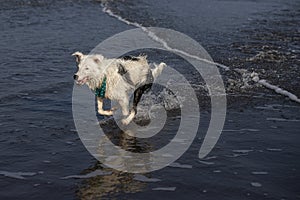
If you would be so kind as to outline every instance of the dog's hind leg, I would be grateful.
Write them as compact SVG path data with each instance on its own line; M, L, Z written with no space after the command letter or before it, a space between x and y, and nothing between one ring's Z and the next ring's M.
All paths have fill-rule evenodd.
M120 106L122 111L123 116L127 116L129 113L129 108L128 110L129 105L129 101L126 93L124 96L123 94L123 98L117 102L121 105Z
M122 122L124 125L128 125L133 119L137 113L137 106L140 101L141 98L144 93L149 91L152 86L152 83L147 83L149 84L146 84L142 86L135 90L134 94L133 105L133 106L128 117L122 120Z

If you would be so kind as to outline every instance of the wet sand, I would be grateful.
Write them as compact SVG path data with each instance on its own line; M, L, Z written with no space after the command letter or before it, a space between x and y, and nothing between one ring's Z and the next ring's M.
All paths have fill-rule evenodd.
M215 61L229 66L232 70L226 71L220 69L227 91L228 108L224 130L214 150L203 160L198 159L198 152L209 123L210 115L209 98L207 92L199 87L196 91L200 99L201 117L199 132L191 147L175 164L158 171L137 175L120 172L105 167L89 154L79 138L74 125L72 113L72 95L73 83L72 76L76 69L74 61L70 54L78 50L88 52L101 41L119 32L134 28L103 13L100 3L95 1L43 1L4 1L0 3L0 22L2 29L0 36L1 67L3 72L0 76L1 129L0 192L0 199L142 199L299 199L300 195L298 190L299 180L299 137L300 105L273 91L260 86L250 80L245 82L242 69L258 72L262 78L291 92L299 97L299 22L300 14L298 1L266 1L262 2L250 1L191 1L187 3L180 1L170 5L165 1L139 1L127 3L120 1L108 2L107 7L124 18L148 26L156 26L168 28L183 32L202 44ZM156 148L168 142L176 132L179 119L176 112L170 111L170 127L164 133L144 143L134 142L110 123L105 127L110 131L112 139L128 148L139 150L147 147ZM174 68L189 69L189 64L177 56L145 49L151 61L167 60ZM201 80L183 70L193 84L202 84Z

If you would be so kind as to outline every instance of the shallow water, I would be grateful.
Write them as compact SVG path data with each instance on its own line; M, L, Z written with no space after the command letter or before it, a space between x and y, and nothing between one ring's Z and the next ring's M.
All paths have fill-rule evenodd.
M189 78L195 86L197 94L200 99L201 115L200 127L195 140L186 153L177 161L164 169L145 174L132 174L121 172L105 167L89 154L78 137L74 124L72 113L72 95L73 83L72 76L76 69L74 60L70 55L75 51L79 50L87 53L100 42L115 34L133 27L103 13L99 1L46 1L14 0L0 2L0 51L2 72L0 76L0 103L1 108L0 121L1 128L0 191L0 199L113 199L273 199L300 199L298 188L299 182L299 117L300 105L286 98L251 82L245 87L245 82L239 73L232 70L228 72L221 70L228 94L228 109L224 130L214 150L203 160L198 159L198 153L210 119L209 99L201 78L189 73L190 66L185 60L166 52L158 52L154 50L144 50L149 56L149 60L157 62L163 60ZM177 1L169 5L167 1L139 1L127 3L120 1L109 2L108 8L124 18L143 25L171 28L184 33L201 43L214 59L235 69L255 70L272 83L288 90L299 96L299 43L299 1L268 1L191 1ZM148 140L140 140L134 141L111 123L103 125L115 143L125 144L124 148L139 152L160 148L173 138L180 122L177 111L171 110L168 123L161 134ZM142 102L147 103L147 97Z

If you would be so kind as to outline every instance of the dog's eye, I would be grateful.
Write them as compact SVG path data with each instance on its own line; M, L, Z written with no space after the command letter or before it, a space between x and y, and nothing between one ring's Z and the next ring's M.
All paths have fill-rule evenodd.
M88 66L87 68L86 66L85 70L89 70Z

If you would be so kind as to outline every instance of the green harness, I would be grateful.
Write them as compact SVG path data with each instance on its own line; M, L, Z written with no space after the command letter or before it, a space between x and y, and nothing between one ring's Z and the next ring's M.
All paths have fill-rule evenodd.
M101 98L105 98L106 86L106 77L104 77L104 78L100 87L101 88L96 88L95 90L95 94L96 96Z

